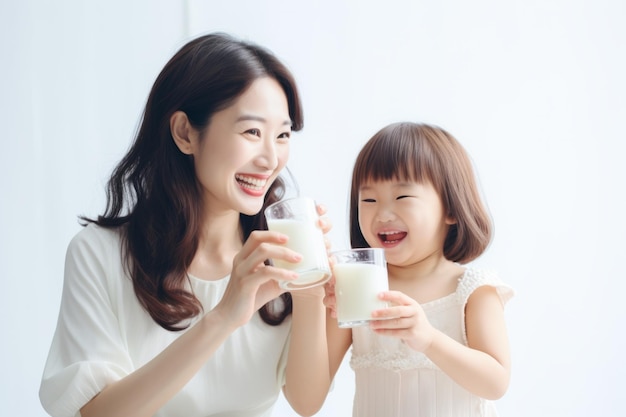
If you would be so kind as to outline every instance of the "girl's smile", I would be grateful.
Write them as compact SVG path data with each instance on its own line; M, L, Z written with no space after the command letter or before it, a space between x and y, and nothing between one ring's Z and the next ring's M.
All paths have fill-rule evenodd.
M408 234L407 232L398 230L384 230L377 233L378 238L383 248L389 248L394 247L400 243Z

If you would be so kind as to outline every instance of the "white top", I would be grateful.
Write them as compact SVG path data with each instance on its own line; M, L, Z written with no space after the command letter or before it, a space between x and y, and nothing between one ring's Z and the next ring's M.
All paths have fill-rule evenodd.
M107 385L135 371L159 353L184 332L171 332L160 327L140 305L133 290L132 283L121 262L121 241L118 232L91 224L75 235L68 247L61 307L57 325L40 387L40 399L47 412L54 417L78 417L80 408ZM247 324L234 332L180 392L154 415L160 417L258 417L270 415L283 384L291 320L291 315L280 326L271 326L263 322L258 313ZM223 296L229 277L214 281L206 281L191 277L191 287L206 311L211 310Z
M413 350L396 338L377 335L366 326L352 329L353 339L350 365L355 372L356 383L353 416L358 417L390 416L401 417L453 417L498 416L493 403L470 393L461 387L445 374L422 353ZM421 305L431 324L455 340L467 346L464 311L469 295L480 286L490 285L495 287L504 304L513 296L513 290L501 283L496 275L483 270L467 269L460 279L456 291L448 296Z

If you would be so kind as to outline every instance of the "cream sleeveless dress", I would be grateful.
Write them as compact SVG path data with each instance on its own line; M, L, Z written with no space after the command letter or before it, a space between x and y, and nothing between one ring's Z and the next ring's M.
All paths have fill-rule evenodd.
M493 403L470 393L457 384L445 374L423 354L412 350L398 339L374 334L368 326L353 328L352 355L350 365L355 373L356 383L353 413L354 417L451 417L498 416ZM478 288L484 285L495 287L504 305L513 295L513 290L502 283L494 273L479 269L468 268L460 279L456 291L450 295L421 305L431 324L455 340L467 345L464 315L465 306L470 295Z

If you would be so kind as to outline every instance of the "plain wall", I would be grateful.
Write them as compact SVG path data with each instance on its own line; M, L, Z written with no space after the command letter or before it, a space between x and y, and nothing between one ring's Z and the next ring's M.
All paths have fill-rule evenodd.
M385 124L402 120L434 123L448 130L462 142L471 155L496 226L495 239L486 254L474 263L499 270L502 279L517 290L506 309L513 355L513 375L508 393L497 403L502 416L623 416L626 412L619 388L626 373L624 329L623 264L626 207L624 153L626 106L625 2L615 0L441 1L224 1L110 0L105 2L6 0L0 4L0 118L3 136L0 154L0 280L0 306L4 320L0 366L0 416L45 416L38 399L39 382L56 322L61 292L65 248L78 229L77 215L97 215L104 207L104 185L114 165L129 146L152 82L166 61L192 36L222 30L270 48L292 69L300 86L305 110L305 129L294 136L289 166L304 193L327 205L334 227L330 234L334 249L347 247L347 198L352 163L363 143ZM320 416L350 416L353 387L352 372L344 362ZM276 416L296 416L282 397L275 409Z

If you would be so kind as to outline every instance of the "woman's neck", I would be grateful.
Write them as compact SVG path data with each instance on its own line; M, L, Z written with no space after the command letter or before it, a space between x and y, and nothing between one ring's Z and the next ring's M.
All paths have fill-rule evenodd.
M229 212L219 215L210 215L205 218L202 224L199 237L198 248L190 265L188 272L192 275L198 278L208 280L214 280L222 278L228 275L231 271L233 258L240 250L243 244L241 231L239 221L239 213L235 212Z

